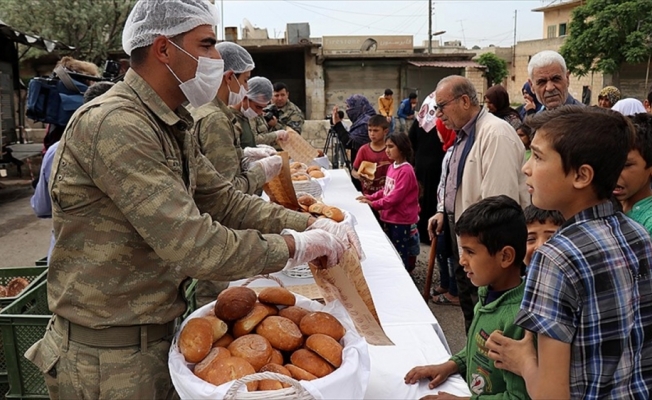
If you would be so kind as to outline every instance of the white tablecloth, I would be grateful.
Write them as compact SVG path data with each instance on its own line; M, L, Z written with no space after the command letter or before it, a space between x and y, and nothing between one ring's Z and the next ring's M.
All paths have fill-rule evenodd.
M374 300L381 324L395 346L369 346L371 361L371 376L365 399L400 399L417 398L440 390L463 396L469 396L468 386L458 374L433 391L428 391L426 380L418 385L405 385L402 378L413 366L445 362L450 356L450 351L440 326L406 271L398 254L383 232L368 206L354 200L360 193L356 191L345 170L330 170L331 180L325 192L323 200L326 204L336 206L353 214L357 221L356 230L367 258L362 263L363 271ZM272 274L282 280L286 286L311 284L314 280L291 278L281 272ZM264 280L251 282L250 286L266 286L274 284ZM243 285L243 281L232 282L232 286Z

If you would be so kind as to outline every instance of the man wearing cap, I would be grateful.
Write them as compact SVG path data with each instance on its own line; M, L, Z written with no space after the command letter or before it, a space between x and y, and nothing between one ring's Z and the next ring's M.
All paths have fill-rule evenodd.
M266 105L268 105L272 98L273 88L271 81L263 77L254 77L248 80L248 90L245 97L242 102L232 107L234 115L237 121L235 127L237 132L239 133L241 146L246 149L248 147L256 147L256 145L264 145L275 146L280 138L285 138L287 135L285 131L281 131L260 133L256 130L256 122L257 117L261 116Z
M325 255L329 266L335 263L356 233L313 220L233 189L199 151L192 133L192 118L181 105L188 100L195 108L212 100L221 82L221 62L215 47L216 8L203 0L139 0L129 15L123 33L123 48L131 57L131 68L122 81L100 98L80 108L68 124L53 161L50 189L56 243L51 254L48 276L48 306L54 315L43 338L24 353L43 373L51 398L130 399L168 398L172 390L167 361L174 321L187 309L180 288L188 278L232 280L275 271Z
M263 185L277 175L280 171L282 162L280 156L275 156L275 151L271 148L269 154L254 150L244 151L240 142L241 138L235 127L236 119L230 106L234 106L242 102L248 89L247 82L255 65L251 56L242 46L231 42L221 42L216 47L224 61L224 74L218 91L212 101L192 111L192 115L195 122L195 128L201 152L206 156L218 172L231 182L236 189L248 194L253 194L262 190ZM242 165L245 158L258 160L249 165Z

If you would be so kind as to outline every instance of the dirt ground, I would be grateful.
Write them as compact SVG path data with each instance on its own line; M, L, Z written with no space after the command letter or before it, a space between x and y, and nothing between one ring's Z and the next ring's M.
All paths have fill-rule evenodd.
M30 198L33 193L29 180L25 179L2 180L4 187L0 191L0 268L23 266L33 266L35 261L47 255L50 241L51 227L51 219L40 219L35 216L30 205ZM463 316L458 307L450 306L434 305L431 300L428 305L442 327L452 352L457 352L464 346L466 338L464 331ZM421 245L421 252L413 278L418 289L422 293L426 275L429 246ZM439 279L436 267L432 287L436 287Z

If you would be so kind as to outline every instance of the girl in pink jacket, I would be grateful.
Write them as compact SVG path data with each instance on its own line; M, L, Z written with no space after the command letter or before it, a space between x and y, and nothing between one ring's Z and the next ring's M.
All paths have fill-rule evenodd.
M401 257L406 269L410 272L414 269L416 257L411 257L410 250L415 239L418 245L418 238L414 237L414 233L418 231L412 229L412 225L417 223L419 211L418 195L419 191L417 180L413 167L408 161L412 159L413 151L408 136L401 133L390 133L385 140L387 157L394 162L388 168L384 189L373 194L357 197L358 201L368 204L380 213L380 218L383 223L385 232Z

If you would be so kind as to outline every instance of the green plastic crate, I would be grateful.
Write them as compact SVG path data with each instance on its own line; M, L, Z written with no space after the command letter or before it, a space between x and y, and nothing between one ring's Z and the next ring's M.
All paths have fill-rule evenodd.
M43 280L0 312L0 329L4 346L2 356L5 362L9 385L9 390L5 398L12 399L49 399L47 388L42 374L38 368L24 357L24 352L44 336L47 325L52 315L48 308L47 297L47 281Z
M5 397L8 391L9 391L9 387L8 378L6 373L2 373L1 375L0 373L0 399L4 399L7 397Z
M12 279L19 277L25 278L31 283L24 289L22 293L17 296L0 298L0 309L4 308L19 298L23 293L27 293L33 287L45 279L47 275L47 266L33 266L29 267L0 268L0 285L6 286ZM6 371L0 363L0 373Z
M47 266L48 264L48 257L46 256L42 258L35 261L35 265L38 266Z

